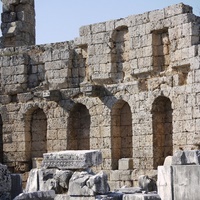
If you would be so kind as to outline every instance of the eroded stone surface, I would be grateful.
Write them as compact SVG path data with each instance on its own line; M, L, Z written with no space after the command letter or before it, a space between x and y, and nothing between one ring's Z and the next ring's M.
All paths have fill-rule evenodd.
M173 165L171 166L162 166L158 167L158 193L160 196L162 200L173 200L171 199L179 200L179 199L183 200L194 199L198 199L199 190L200 184L199 173L200 175L200 166L198 165Z
M161 200L160 196L157 194L126 194L123 196L123 200Z
M96 150L84 150L82 151L65 151L49 153L45 153L43 156L44 158L42 163L42 167L47 168L69 169L86 169L90 167L100 165L102 162L102 155L100 151Z
M178 151L173 155L172 160L172 165L200 165L200 151L198 150L190 150L186 151Z
M7 170L7 166L5 165L0 164L0 199L5 200L10 200L11 198L11 175L8 169Z
M157 188L156 181L150 178L146 175L141 175L138 180L139 185L141 189L147 192L157 191Z
M171 166L159 166L158 169L158 179L157 183L158 189L158 193L160 196L162 200L172 200L173 198L173 179L172 181L173 167Z
M25 192L29 193L38 191L39 190L38 177L38 171L40 170L36 169L32 169L29 173L29 175L26 186Z
M69 195L73 197L74 196L94 196L97 194L104 194L108 193L110 189L109 186L107 182L107 175L103 172L99 172L99 173L95 175L87 172L88 171L83 171L81 172L75 172L70 180L69 185Z
M32 169L29 176L27 183L26 189L25 191L29 193L32 192L41 191L45 191L54 190L56 194L60 194L67 193L68 190L69 180L71 177L73 173L72 171L68 170L48 169Z
M13 199L16 200L39 200L37 199L44 200L54 200L55 196L56 198L55 191L51 190L52 191L40 191L29 193L22 193Z
M123 188L117 189L114 191L124 193L125 194L129 194L142 193L142 188L138 187L127 187Z

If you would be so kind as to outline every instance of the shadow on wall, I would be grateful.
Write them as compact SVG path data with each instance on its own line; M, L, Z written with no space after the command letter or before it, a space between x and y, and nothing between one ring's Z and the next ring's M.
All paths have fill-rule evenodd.
M171 106L171 102L169 98L162 96L160 96L155 99L153 104L152 107L152 119L153 125L152 123L153 129L153 144L154 166L154 170L155 168L156 170L159 165L163 165L164 161L164 159L168 156L172 156L173 152L173 136L172 134L173 130L172 121L173 123L172 115L173 111Z

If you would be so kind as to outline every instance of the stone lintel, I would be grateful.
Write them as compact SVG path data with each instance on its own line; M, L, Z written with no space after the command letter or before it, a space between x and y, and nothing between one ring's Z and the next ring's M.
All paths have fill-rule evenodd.
M64 151L48 153L43 154L44 160L43 158L42 167L47 168L70 169L86 169L90 167L100 165L102 162L102 154L100 151L96 150L71 150L68 151Z

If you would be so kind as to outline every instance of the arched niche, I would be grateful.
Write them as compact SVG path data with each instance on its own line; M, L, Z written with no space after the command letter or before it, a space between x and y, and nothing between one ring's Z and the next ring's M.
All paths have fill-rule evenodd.
M68 126L69 130L67 140L67 149L72 150L89 150L90 148L90 130L91 118L89 112L89 111L86 107L86 106L80 103L77 103L73 108L70 113L69 117Z
M172 121L172 116L173 110L171 106L171 102L169 98L162 96L160 96L155 99L152 106L152 110L153 140L153 166L156 170L159 165L163 165L164 161L165 158L173 153L173 139L172 134L173 130Z
M133 150L132 141L132 115L130 107L128 103L122 100L119 100L113 107L111 111L111 131L112 159L112 169L114 170L118 169L118 163L119 159L124 158L131 158L133 157L132 148Z

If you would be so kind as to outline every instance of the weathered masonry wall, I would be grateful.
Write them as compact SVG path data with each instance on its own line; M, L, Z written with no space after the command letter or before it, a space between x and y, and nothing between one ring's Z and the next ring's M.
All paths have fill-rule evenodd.
M109 171L111 188L126 185L132 185L137 174L145 174L153 175L158 165L163 164L164 158L180 148L187 149L195 149L200 147L200 30L200 17L193 15L191 7L181 4L177 4L163 9L132 16L122 19L104 22L86 26L80 28L80 37L72 41L44 45L13 47L0 49L1 82L0 109L1 116L0 131L0 151L3 163L8 165L12 171L23 173L31 169L32 158L41 157L42 153L70 149L100 149L103 154L103 163L100 168Z
M2 47L10 47L28 45L34 45L35 43L35 15L34 4L34 0L1 0L3 4L3 11L1 17L2 21L1 26L2 33L1 44Z

